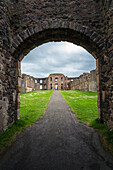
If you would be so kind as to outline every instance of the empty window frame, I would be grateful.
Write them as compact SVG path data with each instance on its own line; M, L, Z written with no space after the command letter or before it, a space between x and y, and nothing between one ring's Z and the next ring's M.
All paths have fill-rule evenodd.
M35 83L37 83L37 80L35 80Z
M50 84L50 88L52 91L52 84Z
M58 83L56 83L55 86L55 90L58 90Z
M58 81L58 77L55 77L55 81L57 82Z
M52 81L52 77L50 77L50 81Z
M40 90L42 90L42 85L40 85Z
M42 83L42 80L40 80L40 83Z
M63 81L63 77L61 77L61 81Z
M63 90L63 84L61 84L61 90Z

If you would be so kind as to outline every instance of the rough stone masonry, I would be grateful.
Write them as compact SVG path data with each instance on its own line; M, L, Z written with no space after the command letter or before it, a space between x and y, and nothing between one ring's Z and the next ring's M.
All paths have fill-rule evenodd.
M99 117L99 121L106 123L109 127L113 129L113 0L37 0L0 0L0 134L4 131L18 119L19 115L20 99L19 100L20 86L19 82L20 76L20 63L22 59L29 51L37 46L46 42L53 41L68 41L80 45L90 52L96 59L97 63L97 82Z
M50 74L48 77L42 78L36 78L32 76L24 74L23 73L20 80L21 86L21 93L25 93L30 91L39 90L77 90L88 91L97 92L96 72L96 70L93 70L89 72L91 73L84 73L78 77L68 77L63 74L57 73Z

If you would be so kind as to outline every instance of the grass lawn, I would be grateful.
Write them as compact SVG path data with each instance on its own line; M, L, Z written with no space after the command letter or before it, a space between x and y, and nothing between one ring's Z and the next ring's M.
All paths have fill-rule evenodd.
M24 93L20 95L20 100L21 104L20 107L20 120L19 120L2 134L0 137L0 155L4 150L4 149L10 145L16 138L16 135L26 128L26 127L31 125L37 121L40 117L44 116L45 111L48 105L48 103L53 92L54 91L34 91L32 92Z
M76 90L71 90L67 91L60 91L60 92L65 100L66 100L67 104L70 106L73 113L76 113L78 119L80 119L80 122L83 123L84 123L95 128L99 133L103 142L104 142L104 146L113 154L113 131L109 129L108 129L106 125L102 124L98 121L98 115L97 98L97 93L89 92L80 91Z

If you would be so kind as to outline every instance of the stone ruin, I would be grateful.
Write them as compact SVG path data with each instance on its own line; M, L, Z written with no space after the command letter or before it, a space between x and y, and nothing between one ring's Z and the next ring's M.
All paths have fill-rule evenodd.
M79 45L83 47L88 51L95 57L97 65L97 82L98 104L99 115L98 118L102 123L106 123L109 128L113 129L113 0L64 0L60 1L46 0L0 0L0 134L4 131L10 126L19 118L20 98L19 99L21 87L20 81L21 77L20 70L20 65L21 61L25 55L29 53L32 49L46 42L55 41L67 41Z
M35 78L31 76L24 74L22 74L22 78L20 79L21 87L21 93L25 93L30 91L39 90L77 90L88 91L97 92L96 72L96 70L93 70L89 72L91 73L84 73L78 77L68 77L63 74L57 74L59 73L51 74L45 78Z

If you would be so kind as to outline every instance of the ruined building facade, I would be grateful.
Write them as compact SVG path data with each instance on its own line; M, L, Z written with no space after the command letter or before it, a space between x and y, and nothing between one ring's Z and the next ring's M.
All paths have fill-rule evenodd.
M21 93L23 93L36 90L77 90L90 91L97 92L96 74L96 70L93 70L89 73L84 73L78 77L68 77L63 74L53 73L55 74L50 74L48 77L44 78L35 78L31 76L24 74L22 74L21 85Z
M78 77L73 81L71 82L70 87L71 90L77 90L88 91L97 92L97 85L96 74L96 70L92 70L92 71L89 72L91 73L84 73Z

